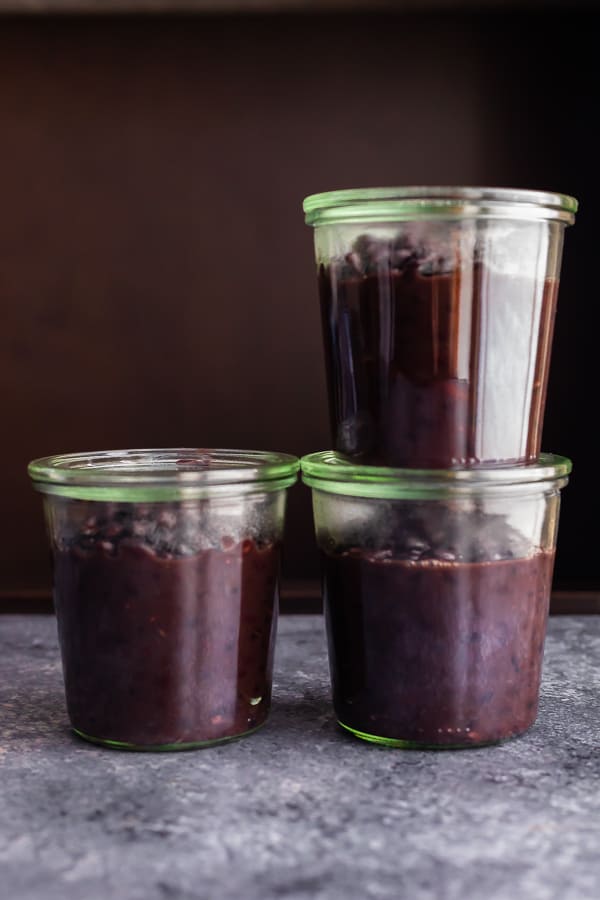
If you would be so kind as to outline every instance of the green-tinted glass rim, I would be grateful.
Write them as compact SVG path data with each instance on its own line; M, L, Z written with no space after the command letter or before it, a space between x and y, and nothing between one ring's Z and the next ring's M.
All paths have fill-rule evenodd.
M534 464L504 465L455 469L413 469L358 465L353 463L334 451L321 451L301 458L302 481L309 486L324 492L371 498L414 498L447 495L453 493L478 493L548 483L562 487L572 469L572 462L565 457L552 454L542 454Z
M569 195L525 189L453 186L410 186L339 190L309 195L303 202L306 223L313 226L342 223L383 222L434 219L474 218L491 218L558 221L568 225L573 224L579 201Z
M78 499L99 500L159 501L285 489L296 481L300 463L294 455L265 451L192 448L167 448L163 449L135 449L64 454L36 459L29 463L28 472L36 489L44 493Z

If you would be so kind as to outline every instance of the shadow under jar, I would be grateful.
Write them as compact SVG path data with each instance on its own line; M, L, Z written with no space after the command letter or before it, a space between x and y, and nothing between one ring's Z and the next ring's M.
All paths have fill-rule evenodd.
M123 749L173 750L197 747L249 734L265 722L270 708L273 653L277 614L279 567L287 488L297 480L298 459L277 453L227 450L166 449L62 455L33 461L28 468L35 488L43 493L46 519L52 548L55 604L69 717L74 730L88 740Z
M543 454L535 466L464 470L422 471L355 466L334 453L326 452L302 458L303 481L312 488L315 528L322 561L324 601L335 714L340 724L359 738L391 746L433 748L469 747L498 742L524 732L536 719L561 493L572 465L566 458Z
M335 450L366 464L423 468L441 468L536 460L540 450L564 230L574 219L577 203L572 197L525 190L478 188L410 187L336 191L310 196L304 202L307 223L314 228L332 434Z

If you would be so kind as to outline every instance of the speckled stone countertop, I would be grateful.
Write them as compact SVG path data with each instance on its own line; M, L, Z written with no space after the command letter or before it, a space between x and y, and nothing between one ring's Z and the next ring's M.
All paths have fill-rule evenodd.
M600 896L600 617L563 617L550 620L539 721L526 736L496 747L462 751L428 752L389 750L360 742L336 728L331 712L322 619L315 616L282 618L280 625L273 712L265 729L243 740L200 751L158 755L110 751L80 742L68 731L54 621L50 616L0 616L0 897L12 900L188 900L229 900L386 898L418 900L597 900Z

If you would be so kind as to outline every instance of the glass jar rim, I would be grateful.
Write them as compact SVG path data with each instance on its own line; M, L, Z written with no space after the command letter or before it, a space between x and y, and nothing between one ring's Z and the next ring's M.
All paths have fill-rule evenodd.
M329 493L363 497L389 499L446 496L453 493L470 494L504 491L512 487L525 489L536 484L538 489L550 483L553 487L563 487L572 469L571 459L553 454L541 454L534 463L488 465L483 467L447 469L414 469L385 467L356 464L334 451L323 451L303 456L300 461L303 482L310 487Z
M343 223L381 222L437 219L488 218L559 221L566 225L573 224L579 203L574 197L564 194L526 189L458 186L405 186L338 190L309 195L302 201L306 224L314 226Z
M28 472L35 488L43 493L82 499L150 501L210 496L220 493L245 493L249 491L279 490L288 487L296 481L300 464L297 456L269 451L194 448L158 448L84 452L54 455L33 460L28 464Z

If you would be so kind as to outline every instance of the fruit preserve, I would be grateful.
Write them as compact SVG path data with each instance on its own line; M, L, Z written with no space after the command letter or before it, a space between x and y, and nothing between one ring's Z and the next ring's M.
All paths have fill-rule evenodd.
M361 189L325 192L304 199L306 222L313 226L333 445L336 450L361 464L428 469L530 463L539 456L565 227L573 222L578 203L571 197L528 190L428 186Z
M286 488L295 478L296 460L277 454L240 454L212 451L146 451L94 457L88 469L80 457L35 461L30 468L45 496L53 554L55 602L69 716L75 731L85 738L117 747L137 749L180 749L222 741L251 732L265 722L270 708L273 653L277 613L279 567ZM52 478L63 479L56 495ZM68 484L64 473L76 473Z
M312 487L315 524L322 565L325 609L334 710L340 724L362 739L399 747L470 747L499 741L521 734L534 723L537 711L558 519L560 490L566 483L570 462L561 457L542 455L537 465L465 470L415 470L357 466L333 453L320 453L302 459L303 479Z
M336 449L367 463L407 467L432 468L535 458L539 450L558 282L547 279L539 291L533 279L506 275L478 264L467 273L446 261L419 255L425 252L400 240L399 252L363 237L342 266L321 267L319 278L331 418ZM528 358L531 320L540 322L541 336L531 362ZM516 437L513 423L522 422L514 413L517 401L528 411L526 428Z
M333 685L333 701L339 721L350 730L408 744L446 746L491 743L525 732L536 719L553 562L553 554L540 551L525 559L476 562L458 562L445 559L409 560L375 557L353 550L322 556Z

